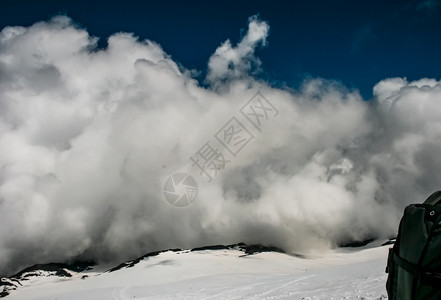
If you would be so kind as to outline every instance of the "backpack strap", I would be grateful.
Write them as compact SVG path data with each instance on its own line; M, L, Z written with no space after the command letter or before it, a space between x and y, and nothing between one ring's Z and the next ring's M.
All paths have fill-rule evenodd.
M425 200L424 204L428 204L433 205L438 204L441 199L441 191L437 191L433 193Z
M393 252L393 259L397 265L404 269L406 271L414 276L419 276L420 271L417 266L417 265L408 261L401 257L391 248L391 250L389 250Z
M392 253L393 259L395 263L413 276L425 284L430 285L437 287L441 286L441 273L428 271L423 270L415 264L408 261L401 257L391 248L390 251L394 253Z

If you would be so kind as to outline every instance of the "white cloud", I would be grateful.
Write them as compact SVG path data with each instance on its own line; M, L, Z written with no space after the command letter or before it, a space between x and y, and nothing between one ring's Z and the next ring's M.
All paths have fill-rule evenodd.
M258 45L266 45L267 41L266 41L269 31L269 25L265 22L259 20L257 16L249 17L248 31L236 47L232 46L229 40L225 41L215 52L210 58L208 64L208 70L207 81L214 85L221 81L239 78L243 76L247 76L252 69L253 68L260 66L260 60L253 55L255 50Z
M335 82L317 79L306 82L300 90L294 92L273 88L251 76L254 49L260 44L265 44L269 28L268 24L254 17L250 19L248 32L235 48L227 42L217 49L209 62L208 79L213 87L204 89L181 68L153 41L140 41L131 34L118 33L110 37L106 49L96 50L96 40L64 16L28 27L4 28L0 34L0 256L1 275L33 263L80 258L118 260L136 256L155 249L230 242L271 243L291 251L303 252L331 246L350 240L393 235L405 204L420 201L439 186L441 138L441 88L439 80L427 79L411 82L401 78L387 79L374 86L376 100L366 103L356 91L350 91ZM211 184L198 176L199 194L194 204L186 209L174 209L162 197L162 183L167 176L191 165L189 158L224 125L258 89L279 111L279 115L266 124L262 132L252 129L256 137Z

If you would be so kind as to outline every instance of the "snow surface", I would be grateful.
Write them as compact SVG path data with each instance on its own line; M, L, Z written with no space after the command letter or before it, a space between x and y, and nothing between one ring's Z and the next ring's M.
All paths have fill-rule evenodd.
M330 251L319 256L305 258L274 252L265 252L246 256L242 250L217 250L164 252L156 256L146 258L131 268L125 268L112 272L103 272L103 265L88 271L80 273L70 272L73 276L69 278L51 277L38 277L22 282L23 286L5 298L9 300L20 299L155 299L301 299L305 300L326 299L388 299L385 287L386 278L385 269L388 246L374 248L354 249L339 249ZM81 279L85 274L89 277Z

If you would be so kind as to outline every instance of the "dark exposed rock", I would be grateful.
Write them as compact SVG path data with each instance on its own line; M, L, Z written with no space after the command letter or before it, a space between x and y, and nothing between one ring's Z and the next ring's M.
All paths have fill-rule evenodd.
M239 244L223 245L216 245L200 247L191 249L191 251L217 250L221 250L236 249L245 252L246 255L250 255L258 253L267 252L275 252L284 253L286 252L282 249L272 246L265 246L261 244L256 244L248 245L244 243L237 243Z
M0 297L6 297L13 290L22 285L20 281L25 281L29 279L29 277L46 276L71 277L73 276L69 271L80 273L86 270L92 269L90 268L96 264L92 261L77 261L69 264L60 263L36 264L30 267L28 267L8 278L2 278L0 281ZM43 275L40 273L43 272Z
M231 249L233 245L212 245L210 246L206 246L193 248L189 251L193 252L196 251L215 250L222 250Z
M248 255L265 252L272 252L285 253L285 251L284 250L277 247L271 246L266 246L259 244L256 244L252 245L244 245L239 247Z
M390 238L390 239L382 244L382 246L391 245L393 245L395 243L396 239L397 238Z
M285 251L279 248L271 246L266 246L259 244L247 245L244 243L237 243L239 244L223 245L213 245L193 248L189 251L193 252L197 251L214 250L223 250L236 249L245 253L245 255L250 255L263 252L274 252L285 253ZM134 266L146 258L156 256L163 252L172 251L174 252L183 251L182 249L170 249L166 250L161 250L148 253L136 259L127 261L116 266L108 270L107 272L113 272L119 270L123 268L130 268Z
M140 261L145 259L146 258L156 256L163 252L174 251L172 252L182 251L182 249L170 249L166 250L162 250L150 252L136 259L127 261L108 270L107 272L113 272L119 270L123 268L130 268L134 266L140 262Z
M72 275L68 272L66 270L77 272L82 272L89 269L96 264L92 261L84 261L82 262L75 262L71 264L59 263L37 264L27 268L23 270L12 276L10 278L20 279L31 276L38 276L33 274L37 271L56 272L52 274L54 275L62 277L71 277Z
M353 241L342 243L337 246L342 247L347 247L351 248L362 247L367 245L372 242L376 240L376 238L370 238L363 240Z

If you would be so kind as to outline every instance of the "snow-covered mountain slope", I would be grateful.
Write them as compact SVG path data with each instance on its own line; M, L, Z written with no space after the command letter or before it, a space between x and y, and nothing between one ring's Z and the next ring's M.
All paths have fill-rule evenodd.
M57 271L41 271L43 276L28 276L26 272L21 274L22 278L12 283L17 289L10 292L6 299L165 299L342 299L386 299L385 283L386 279L385 269L388 246L368 248L342 248L306 258L278 252L277 248L271 249L239 245L223 247L216 246L190 250L173 250L151 253L136 260L130 261L113 268L98 265L80 272L57 266L71 276L49 273ZM9 282L12 279L3 279Z

